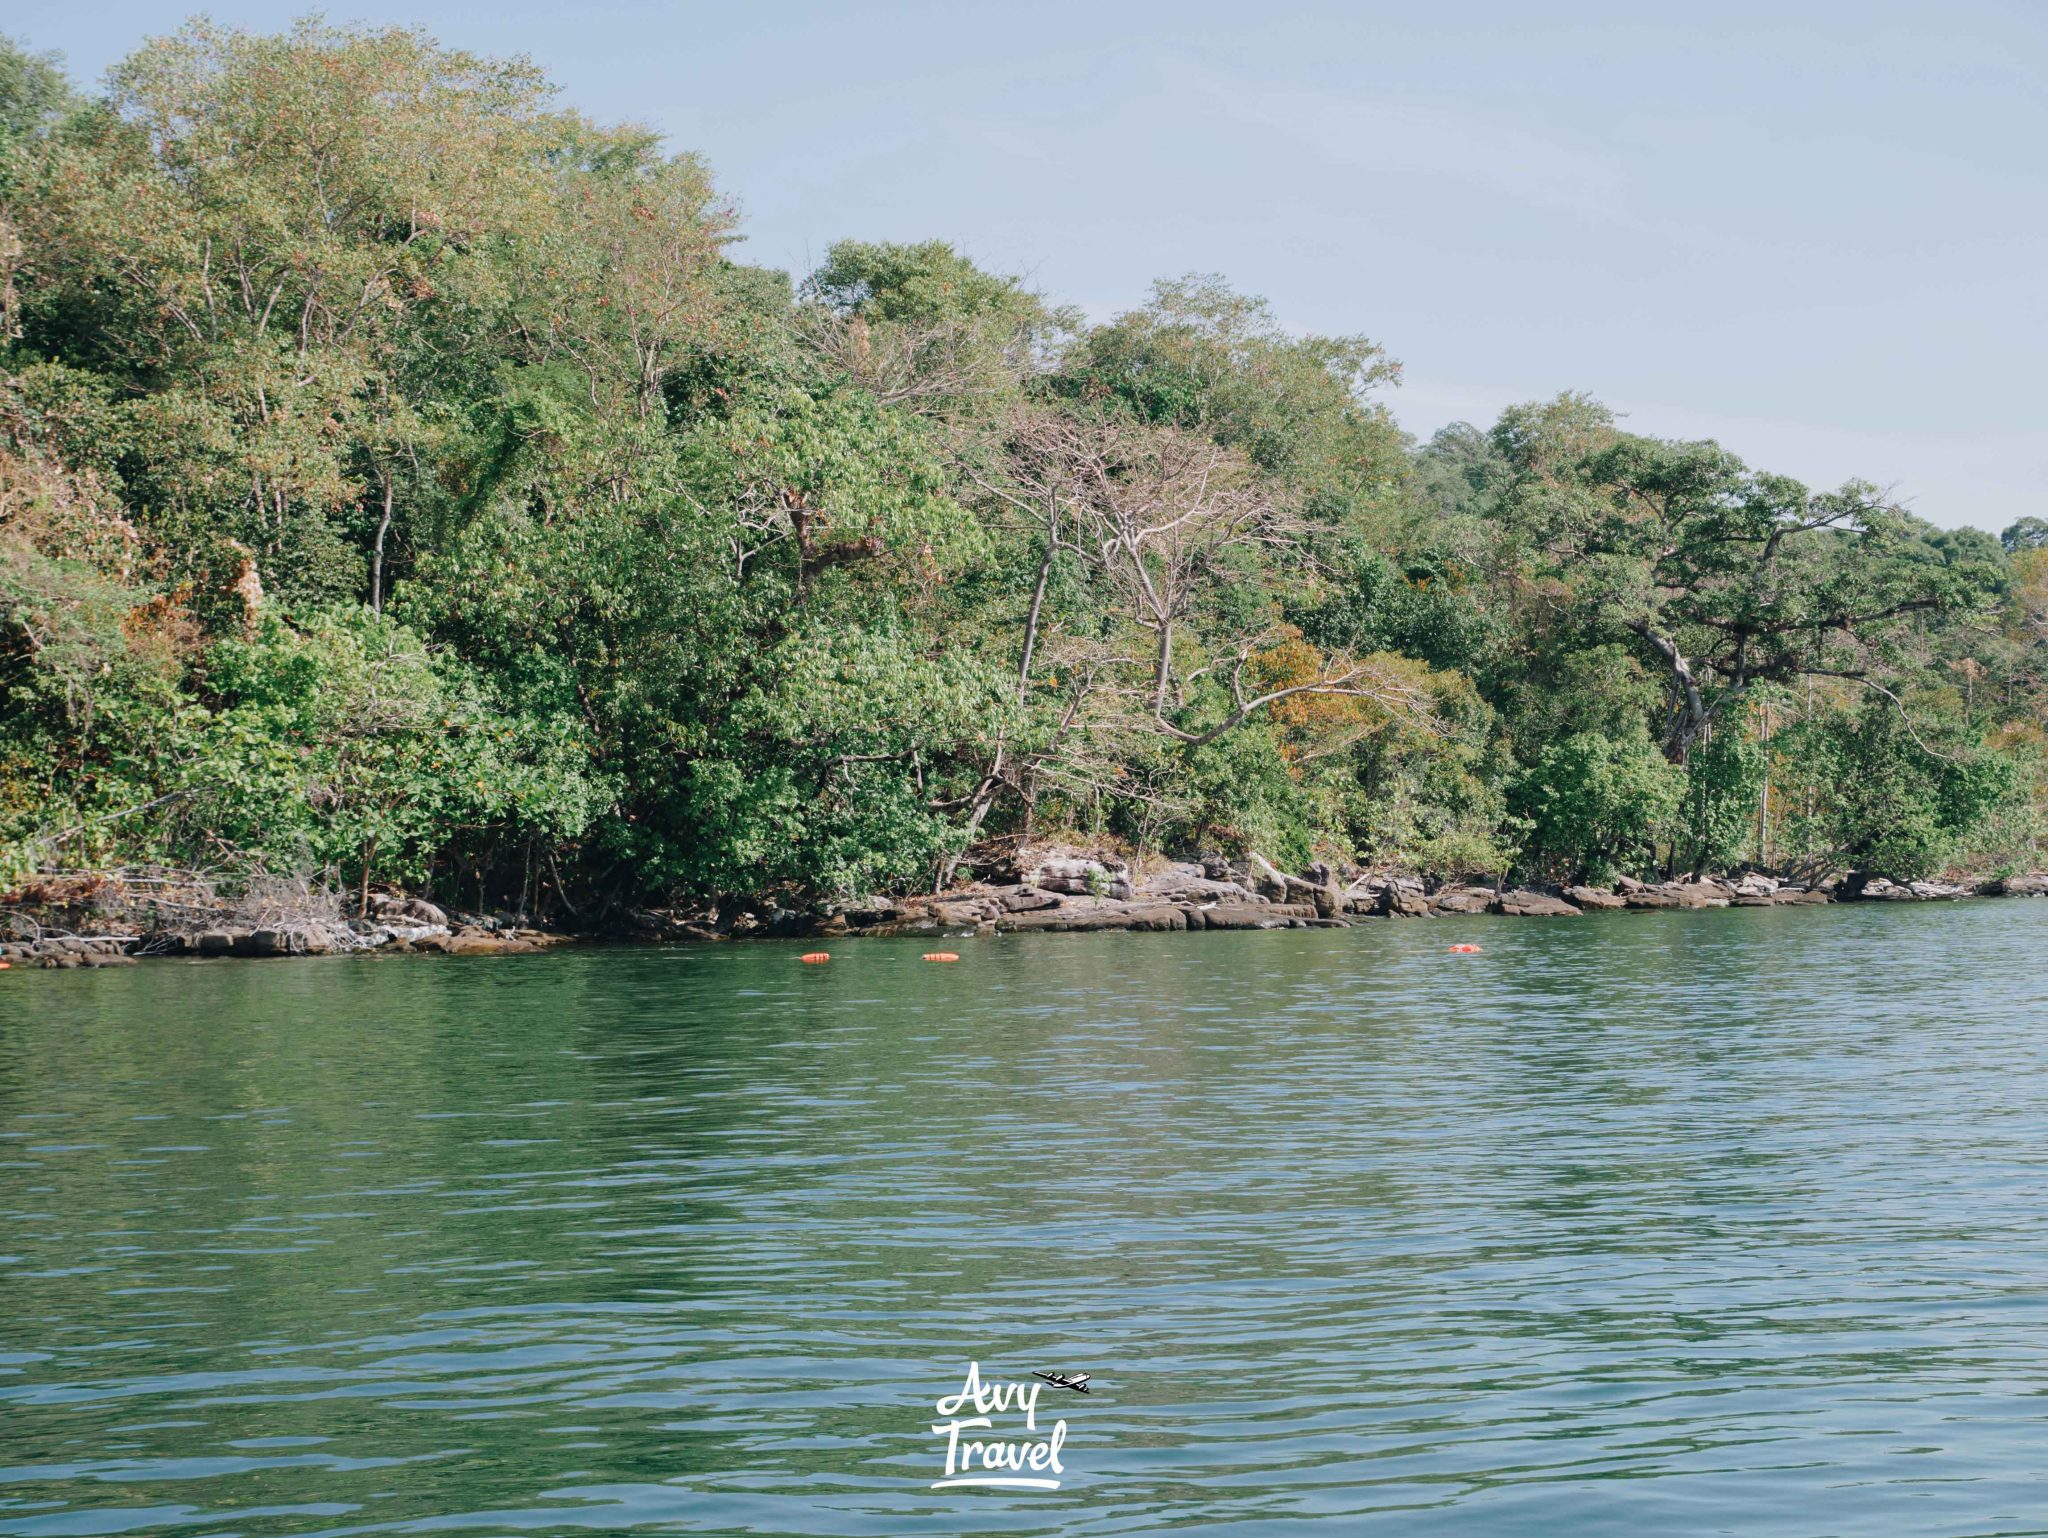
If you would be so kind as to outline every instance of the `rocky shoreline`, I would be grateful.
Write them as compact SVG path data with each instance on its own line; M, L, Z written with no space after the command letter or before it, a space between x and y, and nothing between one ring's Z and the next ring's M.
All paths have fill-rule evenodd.
M772 906L638 914L617 929L594 934L539 928L517 917L458 916L413 896L378 895L367 917L342 920L328 916L243 925L225 921L187 928L76 925L70 930L38 925L34 936L0 943L0 964L49 968L122 966L153 958L246 959L362 954L517 955L586 940L661 942L749 939L1347 928L1366 919L1451 917L1477 914L1562 918L1593 912L1811 905L1842 901L1915 902L2048 895L2048 874L2018 875L1978 883L1898 882L1853 876L1810 883L1757 873L1651 883L1624 878L1612 887L1508 888L1452 883L1432 886L1414 875L1361 871L1344 880L1321 864L1300 875L1283 873L1255 855L1247 865L1176 863L1136 876L1115 856L1046 859L1020 880L977 882L934 895L865 898L809 913Z
M369 917L343 920L324 914L276 917L259 923L237 923L231 913L191 928L73 925L74 932L46 932L29 939L0 943L0 964L53 968L122 966L153 958L258 959L374 953L395 954L418 952L458 956L526 954L573 942L578 936L495 917L454 918L436 905L413 897L381 896L373 901Z
M1525 917L1573 917L1590 911L1789 906L1848 901L1941 901L1987 896L2048 896L2048 875L2017 876L1980 884L1844 879L1811 884L1757 874L1650 884L1625 878L1609 889L1574 885L1559 890L1450 884L1433 887L1413 875L1363 872L1344 882L1320 865L1299 876L1282 873L1255 856L1248 871L1179 863L1136 879L1114 860L1054 861L1021 882L973 885L934 896L868 900L866 904L841 906L820 923L780 932L824 937L1055 932L1164 931L1342 927L1370 918L1427 918L1485 914ZM730 938L756 932L745 923L707 933L699 923L681 926L691 938Z

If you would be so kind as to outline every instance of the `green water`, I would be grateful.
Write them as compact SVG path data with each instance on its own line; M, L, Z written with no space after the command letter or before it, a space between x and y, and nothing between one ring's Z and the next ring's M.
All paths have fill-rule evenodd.
M435 958L151 965L112 973L0 973L0 1534L370 1533L1248 1534L1986 1534L2048 1530L2048 901L1376 924L1351 931L962 940L958 966L921 965L918 944L840 943L830 967L797 966L795 945L701 947L453 961ZM1094 1373L1092 1394L1047 1390L1038 1419L1068 1421L1059 1491L943 1491L934 1401L959 1389L969 1359L1003 1380L1043 1367Z

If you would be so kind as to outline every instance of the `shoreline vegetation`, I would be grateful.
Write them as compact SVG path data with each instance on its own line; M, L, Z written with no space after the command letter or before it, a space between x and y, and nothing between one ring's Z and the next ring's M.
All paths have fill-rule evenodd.
M81 89L51 60L0 41L0 936L16 963L416 948L472 953L540 948L567 936L668 938L1334 925L1390 916L1943 897L2040 889L2048 795L2048 517L1990 531L1937 527L1867 481L1819 491L1703 443L1639 435L1591 396L1569 392L1416 441L1388 409L1401 368L1368 337L1301 335L1215 275L1161 280L1146 303L1097 322L940 242L840 241L802 278L745 263L741 214L699 158L564 108L538 66L448 51L423 32L306 22L269 36L192 22Z

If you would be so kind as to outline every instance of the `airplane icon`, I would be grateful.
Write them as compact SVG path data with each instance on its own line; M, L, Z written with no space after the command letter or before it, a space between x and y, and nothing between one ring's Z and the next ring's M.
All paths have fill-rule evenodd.
M1071 1374L1041 1371L1035 1371L1034 1375L1058 1387L1066 1388L1085 1393L1089 1392L1088 1385L1091 1375L1086 1373Z

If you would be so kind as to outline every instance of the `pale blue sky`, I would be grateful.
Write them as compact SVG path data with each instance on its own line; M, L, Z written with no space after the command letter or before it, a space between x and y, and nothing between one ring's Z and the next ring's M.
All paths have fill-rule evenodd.
M1290 328L1369 334L1407 365L1392 408L1417 433L1571 387L1599 395L1648 433L1716 437L1749 460L1830 486L1853 474L1889 484L1932 521L1996 528L2048 509L2048 0L1667 5L1654 3L1136 4L587 5L376 0L333 7L332 17L421 22L453 46L534 56L591 115L646 122L707 157L746 215L746 259L802 270L835 238L944 239L1098 316L1141 302L1153 277L1210 269L1267 298ZM85 5L16 0L1 28L66 58L88 83L143 36L176 26L182 7L114 0ZM273 28L299 8L221 2L218 20Z

